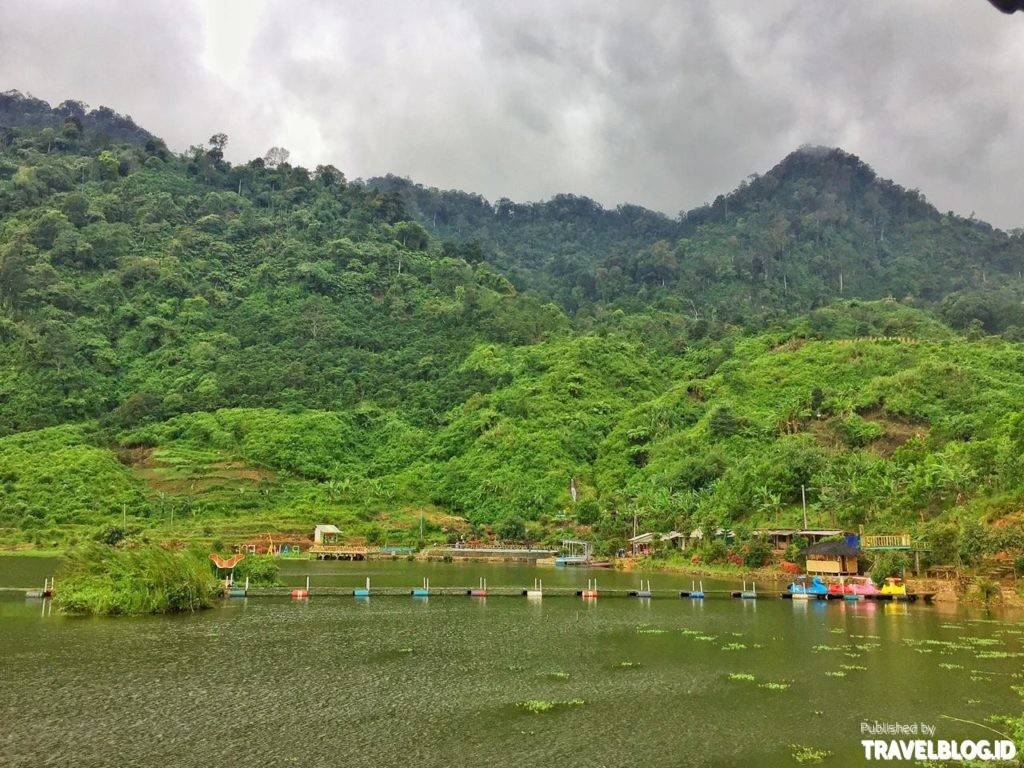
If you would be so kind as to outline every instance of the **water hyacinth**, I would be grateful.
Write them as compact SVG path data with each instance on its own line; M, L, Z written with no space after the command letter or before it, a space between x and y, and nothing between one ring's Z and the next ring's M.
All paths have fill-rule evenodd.
M663 634L667 632L667 630L658 628L652 628L646 625L641 625L636 628L636 633L641 634Z
M729 673L728 679L732 681L739 681L752 682L756 679L754 675L747 673Z
M759 688L764 688L764 689L780 691L788 689L790 687L788 683L769 682L765 682L758 685Z
M548 712L556 708L565 708L585 705L585 701L581 699L571 699L567 700L528 700L516 703L517 707L528 711L535 714Z
M820 764L833 753L828 751L804 745L792 744L790 746L793 758L797 763L804 764Z

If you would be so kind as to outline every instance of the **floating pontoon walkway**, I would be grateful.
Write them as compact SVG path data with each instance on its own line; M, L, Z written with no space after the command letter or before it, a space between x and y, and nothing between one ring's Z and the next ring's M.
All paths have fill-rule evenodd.
M406 597L413 595L420 597L525 597L531 590L524 587L486 587L486 595L480 594L481 589L477 587L445 586L441 587L430 585L428 590L422 587L375 586L371 589L335 586L311 587L307 594L311 597ZM743 591L725 589L719 590L705 590L701 593L694 593L690 591L638 589L602 589L596 590L573 587L554 587L544 586L542 592L542 597L585 597L589 599L608 598L687 598L701 594L709 598L759 599L792 599L792 594L767 592L754 595ZM254 587L247 590L246 597L287 597L292 595L293 587ZM865 596L867 600L902 602L913 602L919 599L930 602L934 595L928 593L905 595L879 595ZM843 600L843 595L814 595L808 599L833 600Z

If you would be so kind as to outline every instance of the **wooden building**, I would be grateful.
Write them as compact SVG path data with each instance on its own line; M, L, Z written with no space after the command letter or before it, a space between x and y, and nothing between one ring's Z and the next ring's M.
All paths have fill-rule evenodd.
M856 575L859 571L859 558L860 550L843 541L824 541L807 547L804 551L806 558L806 572L810 575Z

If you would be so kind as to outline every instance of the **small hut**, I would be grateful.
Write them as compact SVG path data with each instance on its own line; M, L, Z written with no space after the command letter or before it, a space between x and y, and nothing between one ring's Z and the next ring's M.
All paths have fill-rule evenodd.
M806 556L806 570L807 574L830 575L857 575L859 566L857 561L861 551L844 541L823 541L808 547L803 551Z
M341 532L339 528L333 525L327 524L316 525L314 532L314 544L332 544L337 542Z

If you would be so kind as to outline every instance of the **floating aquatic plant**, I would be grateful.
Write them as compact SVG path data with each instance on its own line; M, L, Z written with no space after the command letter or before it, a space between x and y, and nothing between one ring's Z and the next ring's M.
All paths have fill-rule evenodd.
M566 672L562 671L555 671L548 674L548 677L554 680L567 680L570 678L570 674Z
M638 627L635 631L639 634L663 634L667 631L663 629L654 628Z
M949 670L959 669L963 669L963 665L952 663L940 663L937 665L941 668Z
M765 683L761 683L758 687L770 690L777 690L779 691L788 689L790 687L788 683L767 682Z
M547 712L559 707L567 707L582 706L586 702L581 699L572 699L568 700L529 700L518 702L516 706L526 710L535 714Z
M752 682L756 679L754 675L746 673L729 673L728 679L734 681L741 681Z
M832 754L831 752L805 745L791 744L790 746L794 760L801 764L819 764Z
M699 641L714 641L718 638L713 635L698 635L693 638Z
M730 651L737 650L743 650L748 649L746 645L742 643L733 642L722 646L722 650Z
M836 634L844 634L845 630L841 628L830 628L827 630L829 633Z
M618 662L616 666L619 668L632 668L640 666L639 663L631 661L624 661L626 660Z
M841 669L851 671L866 671L867 667L861 665L851 664L840 664Z
M1024 653L1020 652L990 651L982 651L976 654L975 658L980 659L1004 659L1024 657Z
M409 647L402 648L396 649L396 653L403 654L409 654L413 653L413 648Z
M826 671L826 676L838 678L845 677L847 672L843 671Z

